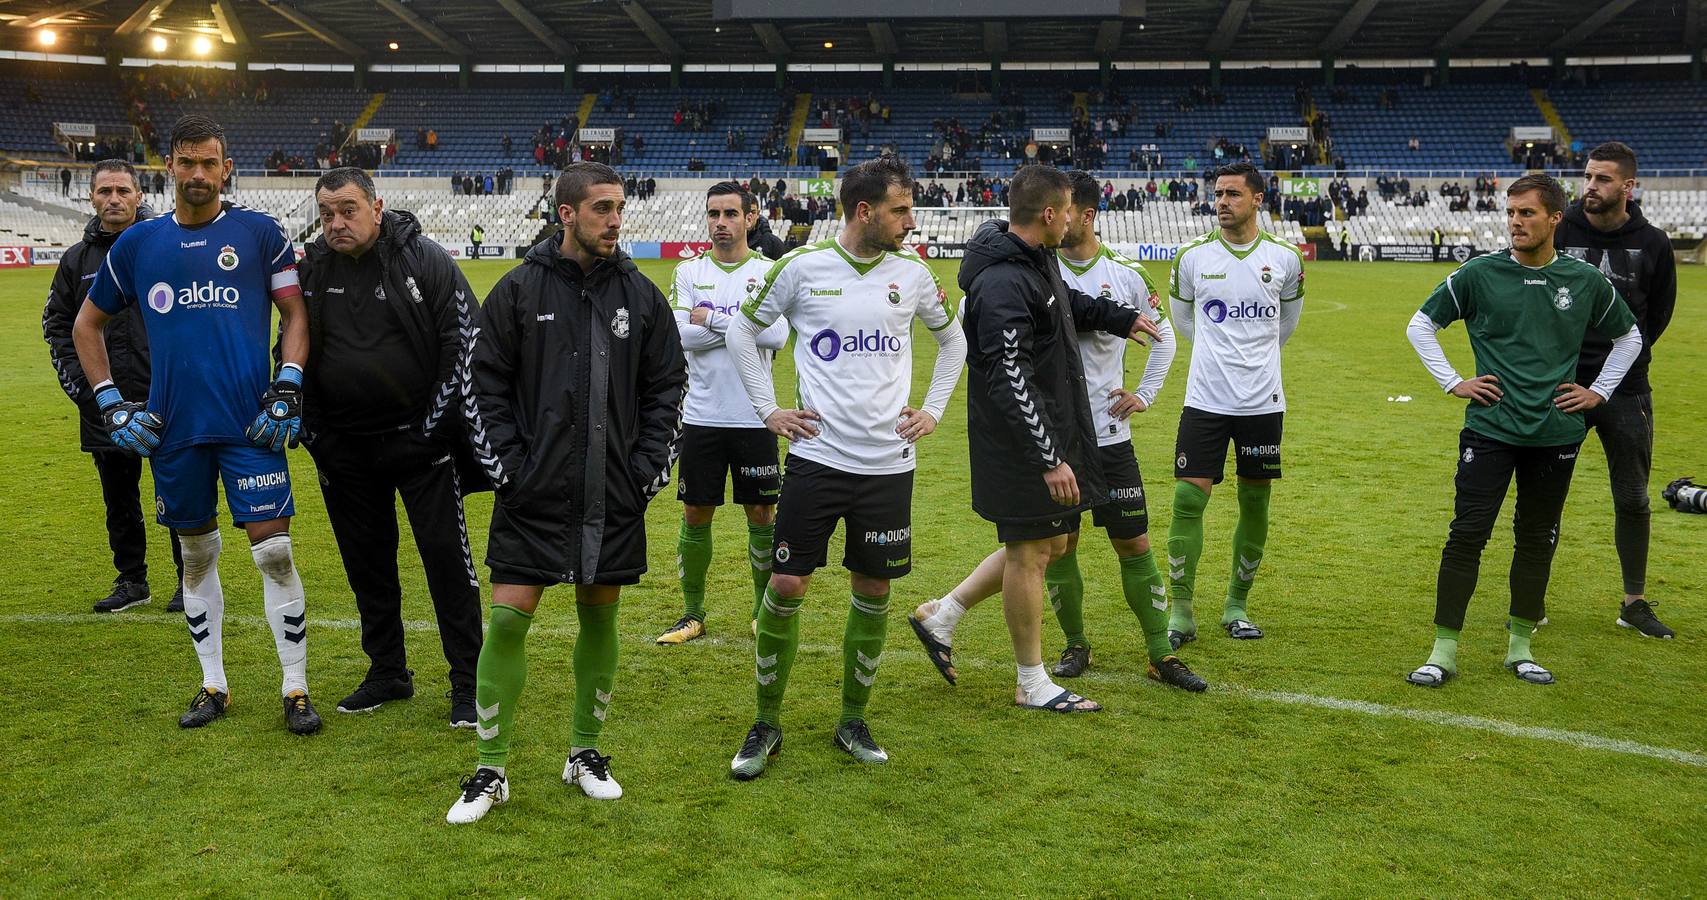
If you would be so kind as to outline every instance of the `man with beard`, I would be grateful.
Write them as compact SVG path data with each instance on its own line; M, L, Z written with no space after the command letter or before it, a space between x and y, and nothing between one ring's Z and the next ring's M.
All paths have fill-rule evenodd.
M451 825L475 822L511 794L505 772L516 709L526 678L526 635L548 584L573 584L579 628L573 652L575 694L571 747L562 778L593 799L616 800L623 792L596 746L612 701L618 644L617 616L621 587L636 584L646 569L645 507L670 479L681 428L681 404L687 373L677 328L665 297L618 246L625 205L622 177L604 164L581 162L566 167L554 187L562 233L543 241L497 283L476 316L464 361L474 385L464 408L475 455L497 488L487 554L493 585L491 616L477 667L479 763L446 816Z
M1481 555L1514 475L1517 484L1505 668L1527 684L1552 684L1555 676L1535 661L1530 644L1542 612L1562 511L1580 444L1586 433L1584 414L1608 400L1643 347L1634 317L1603 274L1591 264L1554 250L1554 233L1567 202L1562 187L1548 175L1528 175L1514 181L1506 191L1510 250L1474 258L1446 277L1411 320L1406 333L1428 371L1445 392L1469 401L1459 442L1454 516L1439 568L1435 620L1436 636L1430 657L1405 678L1411 684L1437 688L1457 674L1457 649L1468 603L1476 586ZM1477 366L1477 376L1464 380L1447 361L1436 333L1457 319L1464 319ZM1613 341L1596 381L1586 388L1572 381L1586 333L1591 329Z
M176 531L182 547L186 620L202 670L201 687L178 722L182 728L203 727L224 715L231 699L222 654L224 597L217 566L222 544L216 516L216 484L222 480L232 520L246 530L253 560L262 575L264 607L282 670L283 713L290 732L310 735L322 725L307 692L305 598L294 562L289 526L295 505L284 448L295 445L300 428L301 390L309 338L293 246L273 217L221 200L221 185L233 169L222 127L206 117L186 114L172 128L168 166L176 185L175 211L128 228L115 242L78 315L73 331L78 353L113 442L151 458L158 520ZM146 404L126 399L113 382L102 333L111 319L133 305L142 305L151 351L151 383ZM273 305L279 309L280 368L274 375L268 354Z
M94 612L118 612L150 601L145 530L140 502L141 455L114 445L109 438L91 386L80 365L73 339L73 324L88 287L104 264L108 250L126 228L152 215L142 201L142 187L132 164L111 158L96 164L91 172L90 199L96 213L84 231L84 239L66 250L58 265L43 312L42 329L62 389L78 408L82 450L90 454L101 483L108 540L117 574L110 595L94 604ZM129 396L147 396L150 380L147 334L139 308L129 308L111 321L104 336L114 383ZM180 579L166 611L182 612L182 565L178 538L169 532Z
M885 640L891 581L909 573L912 560L911 506L916 442L936 430L964 361L964 341L933 273L916 254L903 250L901 242L913 228L913 179L905 163L887 155L848 169L840 191L845 222L838 236L793 250L772 267L727 337L750 403L770 431L791 441L775 530L772 573L757 619L755 645L757 716L730 767L736 780L757 778L781 746L780 710L800 641L799 614L814 572L826 564L830 538L839 521L845 523L843 566L850 572L852 598L844 635L841 715L832 737L835 746L863 764L886 764L889 754L873 739L865 718ZM783 409L777 401L769 365L758 349L758 335L784 316L801 338L794 343L799 408ZM930 385L921 407L911 407L913 318L919 318L939 345Z
M1588 151L1582 199L1570 205L1554 235L1555 248L1598 267L1619 292L1635 318L1643 339L1642 350L1611 397L1586 413L1586 425L1596 431L1607 458L1615 512L1615 543L1622 569L1624 599L1616 624L1652 638L1671 639L1676 633L1658 619L1644 593L1650 519L1648 488L1653 446L1652 392L1647 375L1652 350L1669 323L1675 306L1677 284L1675 260L1668 235L1648 222L1639 207L1630 203L1636 188L1637 162L1635 151L1620 142L1607 142ZM1599 332L1585 337L1575 382L1593 384L1605 364L1612 345Z

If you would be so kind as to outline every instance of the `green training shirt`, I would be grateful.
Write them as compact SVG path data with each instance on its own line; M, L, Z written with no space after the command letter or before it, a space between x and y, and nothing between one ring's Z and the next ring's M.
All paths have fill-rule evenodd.
M1523 446L1555 446L1580 442L1587 433L1583 415L1561 412L1554 404L1559 384L1573 382L1585 333L1590 328L1610 339L1622 336L1636 324L1633 315L1599 268L1563 253L1545 266L1531 268L1516 261L1508 250L1473 258L1448 276L1427 299L1420 310L1442 329L1457 319L1465 321L1476 362L1476 376L1495 374L1504 397L1490 407L1471 400L1465 414L1465 428L1506 443Z

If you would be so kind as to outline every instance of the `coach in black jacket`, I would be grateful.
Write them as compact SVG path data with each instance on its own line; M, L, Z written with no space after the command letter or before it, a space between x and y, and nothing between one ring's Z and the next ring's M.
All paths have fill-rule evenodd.
M112 443L72 342L72 326L94 278L122 230L152 215L142 200L141 185L133 166L118 159L98 162L92 171L91 200L97 215L87 223L82 241L65 250L55 273L43 312L42 329L62 389L77 406L81 449L91 455L101 483L109 544L117 574L110 595L94 604L95 612L115 612L151 600L147 579L146 535L139 495L141 457ZM146 398L151 381L149 346L139 307L133 306L113 318L104 335L115 384L126 397ZM167 611L182 611L181 578ZM176 535L169 531L180 576L182 566Z
M1675 305L1677 284L1675 261L1669 236L1649 222L1629 197L1636 187L1636 154L1623 143L1609 142L1591 149L1586 162L1583 198L1569 206L1554 233L1555 248L1597 266L1619 292L1634 315L1644 341L1639 355L1610 399L1586 413L1587 425L1597 433L1607 458L1615 512L1615 543L1621 563L1624 597L1617 624L1656 638L1672 638L1675 633L1656 618L1645 596L1645 575L1649 547L1650 513L1648 486L1652 459L1654 416L1648 372L1652 348L1669 325ZM1576 384L1590 384L1599 375L1612 343L1592 331L1586 336L1578 364Z
M475 453L498 488L486 556L493 582L490 626L479 666L480 765L447 818L454 823L475 820L508 793L504 775L513 714L525 675L525 635L547 585L574 584L578 630L573 656L576 691L571 747L563 778L596 799L616 799L622 792L596 747L611 701L617 657L617 609L621 586L636 583L646 569L645 506L668 483L679 440L687 370L673 313L660 290L618 248L624 201L622 178L606 165L584 162L566 166L553 191L562 233L540 243L494 287L477 316L468 352L473 388L466 414Z
M967 295L963 323L968 345L968 429L974 511L995 523L1006 554L1001 579L963 600L975 602L1000 587L1018 667L1017 704L1060 712L1095 711L1100 706L1054 684L1042 666L1041 625L1044 569L1065 551L1068 534L1078 529L1080 513L1107 497L1076 332L1103 331L1123 338L1156 333L1156 326L1133 309L1071 289L1061 280L1055 255L1072 215L1068 175L1048 165L1021 167L1010 185L1010 222L985 222L969 242L958 282ZM934 656L948 649L925 643Z
M396 497L401 496L424 568L449 669L451 726L474 728L475 671L482 640L480 589L469 546L462 497L485 484L477 469L471 485L459 473L458 458L472 460L463 431L463 335L471 326L473 300L467 280L446 251L423 235L409 212L385 209L365 171L349 167L330 170L316 182L315 200L325 232L308 246L299 269L311 334L303 401L303 437L317 465L326 506L362 623L362 643L371 665L361 684L338 704L340 712L361 712L414 695L412 673L407 666L401 608Z

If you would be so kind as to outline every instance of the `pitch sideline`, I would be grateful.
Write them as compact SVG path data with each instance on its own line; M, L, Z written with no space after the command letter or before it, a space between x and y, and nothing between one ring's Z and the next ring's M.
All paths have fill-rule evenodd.
M1441 711L1419 710L1364 701L1218 684L1211 691L1256 700L1385 718L1396 718L1439 726L1488 732L1510 737L1553 742L1578 748L1646 757L1707 769L1707 754L1655 746L1583 732L1517 724L1500 719ZM80 625L91 624L154 624L178 626L178 617L146 617L133 614L43 613L0 615L0 624ZM1147 677L1132 674L1103 672L1086 674L1086 682L1150 686ZM313 628L360 631L360 622L354 618L311 621ZM956 667L1009 670L1010 664L968 657L956 657ZM262 630L270 627L263 616L227 616L224 622ZM544 625L531 628L533 634L571 634L579 629L565 625ZM745 645L749 641L710 636L697 643L709 646L732 647ZM840 646L801 644L800 651L820 655L840 655ZM405 631L435 631L437 623L424 620L403 620Z

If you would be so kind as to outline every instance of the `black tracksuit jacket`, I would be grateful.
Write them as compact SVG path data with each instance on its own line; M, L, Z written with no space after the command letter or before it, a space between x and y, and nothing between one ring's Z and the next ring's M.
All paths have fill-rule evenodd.
M1008 233L1006 221L990 221L980 226L968 245L957 283L967 293L962 324L968 344L968 426L973 508L983 517L994 522L1017 523L1054 520L1104 501L1106 488L1077 340L1077 330L1104 332L1125 338L1137 319L1138 311L1068 288L1061 278L1054 252L1029 245ZM1069 464L1078 483L1082 504L1069 509L1052 501L1042 475L1063 461Z
M668 484L680 439L687 370L675 320L663 293L620 250L585 274L574 260L560 254L560 233L531 248L523 263L500 279L477 314L468 352L473 394L466 413L475 454L498 487L488 547L488 566L542 583L631 584L646 570L644 513L647 502Z
M119 234L101 230L99 217L93 217L85 228L83 240L66 250L55 273L43 311L42 330L61 387L79 409L81 449L88 452L125 452L111 442L75 348L72 331L75 319L101 266ZM104 334L113 380L127 401L146 402L151 382L149 344L139 305L133 305L112 318ZM152 216L145 204L138 209L137 223Z

